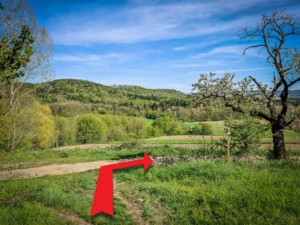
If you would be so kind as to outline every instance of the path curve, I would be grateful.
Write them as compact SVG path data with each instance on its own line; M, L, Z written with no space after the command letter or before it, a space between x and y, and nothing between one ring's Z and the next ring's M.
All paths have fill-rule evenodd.
M100 168L102 166L115 163L119 161L113 160L102 160L100 161L88 162L72 164L51 165L38 167L23 169L8 171L0 171L0 181L8 179L16 179L31 178L38 177L46 175L56 175L67 174L71 173L87 171L88 170Z

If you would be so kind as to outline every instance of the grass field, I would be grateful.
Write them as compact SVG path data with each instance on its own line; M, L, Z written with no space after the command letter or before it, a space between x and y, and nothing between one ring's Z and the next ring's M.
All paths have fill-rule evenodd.
M224 125L224 121L206 121L202 123L207 123L212 125L213 130L214 134L212 135L217 136L225 136L226 134L225 128ZM287 138L300 138L300 132L296 132L292 130L285 129L284 132L284 136ZM198 123L196 122L184 122L184 125L192 128L193 127ZM271 130L270 130L266 132L265 137L267 137L271 138L272 136ZM153 122L154 121L150 119L146 119L148 125L151 125Z
M226 164L224 159L211 162L190 162L174 164L167 167L159 166L151 166L146 173L141 167L122 170L115 172L116 185L119 195L115 195L114 202L115 217L111 217L103 214L93 217L89 216L94 192L99 170L92 170L87 172L20 180L11 180L0 182L0 214L1 224L73 224L69 220L70 215L78 219L95 224L146 224L193 224L300 224L300 206L299 202L300 196L300 163L270 161L251 164L239 161L235 161L230 164ZM133 216L133 214L141 215L138 223ZM130 206L124 203L124 199L131 202ZM133 153L141 150L132 149Z
M147 124L150 125L152 124L154 120L150 119L146 119Z

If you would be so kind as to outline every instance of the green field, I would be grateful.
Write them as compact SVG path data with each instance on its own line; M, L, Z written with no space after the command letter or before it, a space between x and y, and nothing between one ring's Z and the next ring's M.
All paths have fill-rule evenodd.
M300 219L299 215L300 209L299 201L300 197L300 163L294 162L285 162L269 161L251 164L246 162L236 161L228 164L223 160L216 160L212 162L183 162L166 167L160 166L151 166L146 173L141 167L122 170L115 172L115 176L118 192L123 196L122 199L115 196L114 201L115 216L111 217L103 214L93 217L89 216L99 170L92 170L86 172L21 180L9 180L0 182L0 212L1 224L72 224L67 218L60 215L75 215L85 221L95 224L138 224L130 213L130 207L123 202L124 198L133 203L139 212L142 221L147 221L151 224L275 224L300 224ZM130 155L126 150L118 151L127 157L141 155L143 150L131 149L135 154ZM183 156L193 154L185 151ZM178 154L175 149L172 154ZM152 152L148 151L150 157Z

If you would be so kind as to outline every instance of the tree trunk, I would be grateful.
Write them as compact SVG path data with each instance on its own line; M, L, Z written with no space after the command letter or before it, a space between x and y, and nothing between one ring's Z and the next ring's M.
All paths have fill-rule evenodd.
M274 158L280 160L286 159L286 152L285 148L284 139L283 128L276 128L276 126L273 126L272 128L273 138L273 142L274 146L273 150L274 154Z

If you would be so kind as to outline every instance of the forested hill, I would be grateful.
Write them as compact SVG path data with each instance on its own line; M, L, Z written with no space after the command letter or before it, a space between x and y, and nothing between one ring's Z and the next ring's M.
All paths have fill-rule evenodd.
M143 114L145 117L145 112L158 111L164 112L172 109L175 107L185 107L189 105L189 95L176 90L166 89L149 89L138 86L122 85L107 86L84 80L70 79L61 79L49 82L36 90L36 95L41 102L49 104L52 106L52 110L55 114L55 106L66 104L81 105L81 107L92 109L104 114L109 111L110 113L119 114L115 111L120 111L128 115L138 116ZM151 118L151 115L147 115L148 118Z
M48 82L45 88L40 88L37 93L38 97L45 102L52 103L67 100L73 100L78 101L84 103L105 103L109 102L113 105L116 104L120 105L140 100L145 102L150 101L157 101L161 102L163 99L167 105L176 105L181 106L185 105L188 95L178 91L169 89L147 89L139 86L121 85L107 86L99 84L84 80L70 79L61 79L59 80L55 80L51 82Z
M107 86L84 80L68 79L61 79L49 82L42 86L36 89L36 97L42 102L48 104L51 108L53 114L61 116L70 117L90 112L102 114L107 114L133 116L145 117L150 119L154 119L161 115L168 115L178 120L191 121L220 120L225 119L232 111L228 108L220 107L209 108L205 109L201 107L197 109L191 108L191 100L190 95L175 90L163 89L149 89L138 86L122 85ZM299 100L295 99L297 91L294 91L293 95L294 99L289 99L298 105Z

